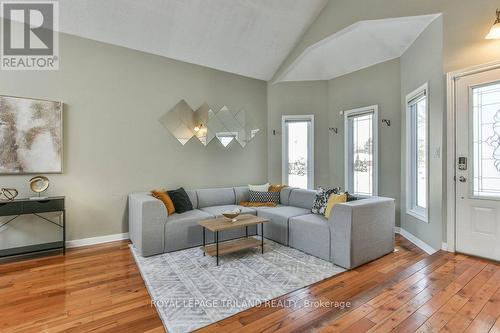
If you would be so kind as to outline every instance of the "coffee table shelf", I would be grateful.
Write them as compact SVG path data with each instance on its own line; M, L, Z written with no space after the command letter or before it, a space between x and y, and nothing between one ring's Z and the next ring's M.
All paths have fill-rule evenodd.
M256 239L252 237L253 238L244 238L233 240L223 242L219 243L219 255L222 255L231 253L242 250L261 246L261 240ZM212 256L216 256L217 254L216 244L212 244L201 248L207 255Z

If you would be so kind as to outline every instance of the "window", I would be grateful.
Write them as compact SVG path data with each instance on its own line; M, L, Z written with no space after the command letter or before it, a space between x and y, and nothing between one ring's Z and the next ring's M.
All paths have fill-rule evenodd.
M282 182L290 186L308 189L314 189L314 115L307 115L305 116L283 116L282 119Z
M378 161L378 133L377 129L378 119L378 105L346 111L344 111L345 145L345 188L350 192L356 195L367 196L377 195Z
M473 154L473 195L477 197L500 198L500 100L500 82L495 82L484 85L478 86L471 88L472 92L472 122L473 142L472 146Z
M407 96L406 101L407 108L406 123L406 133L407 147L406 151L407 165L407 213L421 220L427 222L428 200L428 105L427 101L428 91L427 83Z

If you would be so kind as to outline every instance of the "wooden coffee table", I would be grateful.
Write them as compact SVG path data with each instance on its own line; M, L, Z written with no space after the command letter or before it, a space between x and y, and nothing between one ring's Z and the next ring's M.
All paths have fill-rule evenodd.
M219 255L222 255L254 247L261 246L261 252L264 253L264 231L263 224L270 221L267 219L248 214L243 214L236 217L236 223L225 217L220 217L212 219L209 219L198 222L203 228L203 244L202 249L204 255L216 256L217 267L219 264ZM243 228L244 226L246 230L246 237L244 237L219 243L219 232L222 231ZM261 239L260 241L252 237L248 238L248 227L260 224L261 226ZM205 229L207 229L215 233L215 244L206 245Z

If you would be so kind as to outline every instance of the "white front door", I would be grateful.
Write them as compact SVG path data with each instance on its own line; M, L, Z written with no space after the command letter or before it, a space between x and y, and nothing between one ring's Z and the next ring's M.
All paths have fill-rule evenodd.
M500 68L461 77L456 82L456 251L496 260L500 260Z

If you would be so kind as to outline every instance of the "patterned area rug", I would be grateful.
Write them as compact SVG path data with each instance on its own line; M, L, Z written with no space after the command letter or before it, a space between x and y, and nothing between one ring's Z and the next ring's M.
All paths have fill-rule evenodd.
M169 333L188 332L223 319L254 306L258 306L269 300L340 273L345 270L328 262L306 254L300 251L266 240L263 256L258 248L242 251L220 257L220 265L216 266L214 257L204 256L199 248L194 248L145 258L140 256L131 244L131 249L152 299L161 318Z

